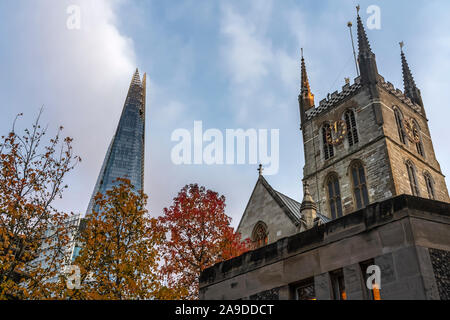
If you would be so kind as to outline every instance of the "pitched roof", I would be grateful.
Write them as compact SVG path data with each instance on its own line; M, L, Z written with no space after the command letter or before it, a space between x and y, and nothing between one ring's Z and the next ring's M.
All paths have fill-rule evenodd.
M299 225L301 219L301 215L300 211L301 203L289 197L282 193L275 190L271 186L263 176L260 176L261 181L268 191L273 197L274 199L280 206L295 225ZM318 212L317 211L317 215L323 224L328 222L332 220L327 217Z

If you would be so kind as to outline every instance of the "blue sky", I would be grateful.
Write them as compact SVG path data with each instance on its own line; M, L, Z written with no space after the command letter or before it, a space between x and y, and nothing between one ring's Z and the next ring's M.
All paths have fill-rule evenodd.
M446 140L450 95L450 60L450 21L447 17L450 7L449 1L296 1L244 0L238 1L188 0L184 1L102 0L1 0L0 5L0 67L1 133L7 133L17 112L25 112L22 125L30 123L44 104L43 122L48 123L50 130L63 124L66 134L75 138L75 150L84 160L67 179L70 188L58 205L62 209L77 212L85 211L106 150L117 124L131 77L135 67L148 74L145 190L149 195L149 209L153 215L159 215L184 184L196 182L227 196L228 213L236 227L257 179L256 166L176 166L171 163L170 152L175 143L169 139L173 130L180 128L192 130L194 120L202 120L204 128L231 129L280 129L280 169L277 175L266 177L274 188L300 201L302 170L304 162L297 98L300 78L299 63L300 48L304 47L311 88L318 102L330 93L341 88L345 77L355 78L355 72L346 22L355 19L355 5L360 2L363 20L367 19L366 8L374 4L381 8L381 30L367 30L378 64L379 72L397 87L403 89L398 41L406 41L405 51L417 83L421 90L429 119L435 150L444 174L450 174L450 149ZM81 30L69 30L66 26L68 5L78 5L81 9Z

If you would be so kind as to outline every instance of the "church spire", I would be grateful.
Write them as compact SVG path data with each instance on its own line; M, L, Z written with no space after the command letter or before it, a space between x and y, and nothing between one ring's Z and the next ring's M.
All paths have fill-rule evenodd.
M361 82L364 84L373 84L377 82L378 73L375 55L372 51L370 45L367 35L362 22L361 18L359 14L360 7L358 4L357 9L357 25L358 39L359 59L358 57L361 77Z
M305 60L303 56L303 47L301 50L301 88L299 98L300 109L301 119L302 126L306 119L306 111L314 107L314 96L311 91L308 78L306 69Z
M411 101L419 105L423 109L424 107L420 91L417 87L406 59L404 52L403 51L404 44L403 40L400 44L401 54L402 68L404 87L404 92L407 97L411 99Z

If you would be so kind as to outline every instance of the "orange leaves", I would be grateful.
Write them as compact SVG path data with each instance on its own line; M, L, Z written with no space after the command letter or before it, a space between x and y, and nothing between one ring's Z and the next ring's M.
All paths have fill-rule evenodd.
M210 266L223 260L238 256L247 250L246 243L241 243L240 236L229 226L232 219L225 214L225 197L196 184L192 184L184 187L173 201L173 206L164 209L164 215L159 220L161 227L167 235L166 241L161 245L164 261L162 272L170 288L182 298L196 299L198 295L198 277L201 271ZM179 292L180 288L184 288L183 292Z
M220 261L241 255L248 247L230 226L231 218L225 214L225 197L195 184L185 186L159 219L151 218L146 210L147 196L133 188L128 179L118 179L115 187L103 194L96 195L94 210L82 223L83 227L76 240L80 253L74 263L80 270L80 288L69 289L61 272L62 266L73 263L67 259L67 250L71 249L72 227L68 225L69 215L58 211L52 206L55 199L61 197L67 186L63 182L65 177L81 159L73 155L72 138L60 138L62 127L58 130L56 135L44 143L45 129L40 129L38 118L30 130L24 130L22 137L13 131L0 139L0 299L43 299L60 298L85 299L196 299L198 292L198 278L200 271Z
M86 227L80 235L79 244L81 248L80 254L74 263L80 267L83 280L79 290L65 292L69 297L80 299L150 299L155 297L160 289L157 272L159 258L157 248L161 244L164 234L157 229L156 219L149 217L146 208L147 196L135 190L128 179L118 179L115 187L107 191L105 195L97 194L95 198L95 209L86 219ZM91 281L87 281L88 273L92 273Z
M56 253L63 251L68 241L67 234L70 230L65 225L67 215L60 212L53 208L52 204L56 197L62 197L62 183L67 173L72 170L79 160L72 154L71 139L60 145L59 140L60 131L45 145L43 139L46 130L40 128L39 123L40 113L31 130L25 129L22 136L16 133L13 125L13 131L0 139L0 299L20 298L25 299L44 299L49 297L53 286L45 280L55 277L64 258ZM67 154L62 158L59 152ZM55 250L45 250L50 247Z

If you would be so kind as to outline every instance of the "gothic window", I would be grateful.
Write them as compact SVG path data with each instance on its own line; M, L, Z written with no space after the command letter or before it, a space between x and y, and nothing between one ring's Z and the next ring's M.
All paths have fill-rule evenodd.
M405 130L403 124L403 117L399 110L396 108L394 108L395 119L396 121L399 137L401 143L406 144L406 137Z
M252 239L254 247L255 248L259 248L264 246L267 245L268 241L268 237L267 226L262 222L258 222L254 228L252 235Z
M327 131L329 130L330 126L329 124L324 124L323 128L322 129L322 137L323 139L324 155L326 161L334 156L334 150L333 145L329 144L327 140Z
M424 177L427 188L428 193L428 197L433 200L435 200L434 184L432 179L429 173L426 172L424 175Z
M328 192L328 198L330 211L332 219L336 219L337 218L342 217L342 208L340 191L339 182L338 176L335 174L331 174L327 180L326 185Z
M420 131L418 126L416 122L414 121L413 133L416 138L417 139L415 143L416 145L417 152L423 157L424 157L424 150L422 142L420 135Z
M342 268L338 270L330 273L330 278L333 292L333 296L334 300L347 300L347 294L346 294L344 278L343 272Z
M303 281L293 286L292 285L293 294L293 298L296 300L316 300L314 281L314 278L310 278L308 279Z
M368 193L367 189L367 185L364 168L361 162L357 161L351 165L351 173L353 184L353 188L356 204L356 209L360 209L366 207L369 203Z
M363 286L366 288L365 297L368 300L381 300L380 291L380 284L375 282L376 279L373 279L372 282L372 289L371 289L366 286ZM375 265L374 259L369 259L371 260L365 261L360 263L360 267L362 275L363 280L365 285L369 279L369 276L374 272L368 272L368 268Z
M355 115L353 110L348 110L347 112L346 110L344 117L346 122L347 128L347 134L349 145L349 146L353 146L359 142L359 139L356 124Z
M409 178L412 195L416 196L420 196L419 188L418 186L417 179L415 171L413 164L409 161L407 161L406 164L407 169Z

